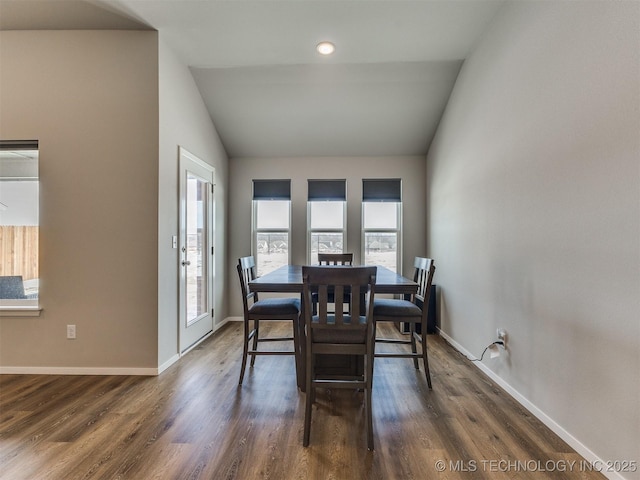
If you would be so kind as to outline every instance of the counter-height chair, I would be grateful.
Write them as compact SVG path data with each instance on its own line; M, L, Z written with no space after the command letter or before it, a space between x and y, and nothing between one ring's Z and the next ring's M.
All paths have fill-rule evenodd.
M353 253L318 253L318 261L320 265L334 265L353 266ZM350 305L349 296L348 292L345 292L345 304ZM314 296L313 311L316 312L316 307L317 299L315 295ZM330 290L329 295L329 303L333 303L333 294Z
M347 388L364 390L366 436L368 449L373 451L373 433L371 403L374 343L375 333L371 306L374 299L377 267L303 266L303 295L305 318L306 344L306 395L303 445L308 447L310 439L312 408L317 388ZM318 373L315 367L317 355L351 355L364 357L364 367L362 373L354 372L354 376L336 378ZM350 314L342 312L347 288L351 294ZM330 313L327 308L330 288L334 291L335 313ZM314 315L311 309L312 297L313 292L318 292L318 312ZM361 300L364 296L364 310L361 309Z
M353 253L318 253L318 260L320 265L353 265Z
M411 300L399 299L376 298L373 308L373 314L375 323L384 322L404 323L409 325L409 339L398 339L376 338L376 343L406 344L411 346L411 352L406 351L400 352L375 352L375 357L386 357L413 358L415 368L419 369L418 359L422 358L428 387L432 388L427 355L427 325L429 298L435 267L433 259L416 257L414 263L415 270L413 280L419 285L417 293L411 296ZM421 327L421 333L416 333L416 327L419 323ZM417 352L417 341L421 346L421 352Z
M297 324L300 313L300 298L275 298L259 299L257 292L250 292L249 282L256 278L255 261L253 256L239 258L237 268L240 281L243 301L244 319L243 354L239 383L242 384L248 356L251 356L251 368L255 363L256 355L295 355L295 350L298 343L298 328ZM285 320L290 321L293 332L293 337L260 337L260 321ZM259 344L265 342L277 342L279 341L293 341L293 348L289 350L258 350Z

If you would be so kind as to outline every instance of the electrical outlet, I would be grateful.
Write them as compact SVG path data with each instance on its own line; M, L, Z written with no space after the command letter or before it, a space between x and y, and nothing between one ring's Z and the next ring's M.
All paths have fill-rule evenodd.
M67 325L67 339L75 339L76 337L76 325Z
M499 328L497 330L497 335L498 341L502 341L503 343L503 347L507 348L506 347L507 339L507 333L505 329Z

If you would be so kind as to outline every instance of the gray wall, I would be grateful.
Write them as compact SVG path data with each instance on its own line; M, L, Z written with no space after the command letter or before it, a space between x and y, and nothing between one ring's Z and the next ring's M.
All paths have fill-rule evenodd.
M40 317L0 317L0 366L5 367L98 368L153 368L157 367L158 269L158 37L156 32L68 31L0 31L0 139L38 139L40 144L40 300L43 310ZM66 324L77 324L77 340L66 340Z
M633 2L517 2L506 5L463 66L428 157L429 254L437 261L436 283L441 287L441 329L466 350L478 356L495 337L496 327L505 327L509 335L509 355L485 361L487 367L591 452L606 460L639 460L640 444L640 143L640 4ZM639 478L637 474L626 474L626 478Z
M230 316L242 316L242 307L240 289L236 270L237 258L251 254L251 223L252 179L287 178L292 180L292 263L297 264L306 264L306 245L307 179L347 179L347 249L354 253L354 260L359 263L361 259L361 203L363 178L401 178L403 187L403 217L404 221L403 244L403 268L405 272L412 272L413 257L425 254L425 157L324 157L320 158L234 158L230 160L229 209L230 216L228 270Z
M159 227L158 245L159 297L159 341L158 362L160 366L178 354L178 295L179 259L178 250L172 248L172 236L179 234L178 215L178 147L182 146L202 160L215 167L216 180L215 201L215 277L214 306L215 310L214 329L226 318L225 289L227 192L228 160L217 133L188 68L180 62L172 51L166 46L161 37L159 59L160 120Z

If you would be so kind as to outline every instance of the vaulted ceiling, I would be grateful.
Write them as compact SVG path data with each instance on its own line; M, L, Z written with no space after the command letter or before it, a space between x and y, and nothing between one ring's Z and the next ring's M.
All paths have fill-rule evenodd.
M154 29L160 31L160 38L190 69L224 145L230 157L367 156L425 155L463 62L505 0L339 0L88 0L0 0L0 29ZM314 47L324 39L336 44L336 52L327 58L318 54Z

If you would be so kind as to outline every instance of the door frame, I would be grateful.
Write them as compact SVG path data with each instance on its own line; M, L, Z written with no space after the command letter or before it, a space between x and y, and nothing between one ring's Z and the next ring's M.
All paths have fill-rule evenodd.
M215 218L215 168L188 151L183 147L179 146L179 170L178 201L179 205L178 218L178 300L178 318L177 322L178 336L178 354L183 355L212 333L215 322L214 296L215 286L215 264L214 260L215 240L214 234ZM208 286L206 294L207 304L207 316L191 324L187 324L186 285L185 269L182 262L186 260L186 210L187 206L186 192L187 170L205 180L209 185L206 217L208 225L205 252Z

